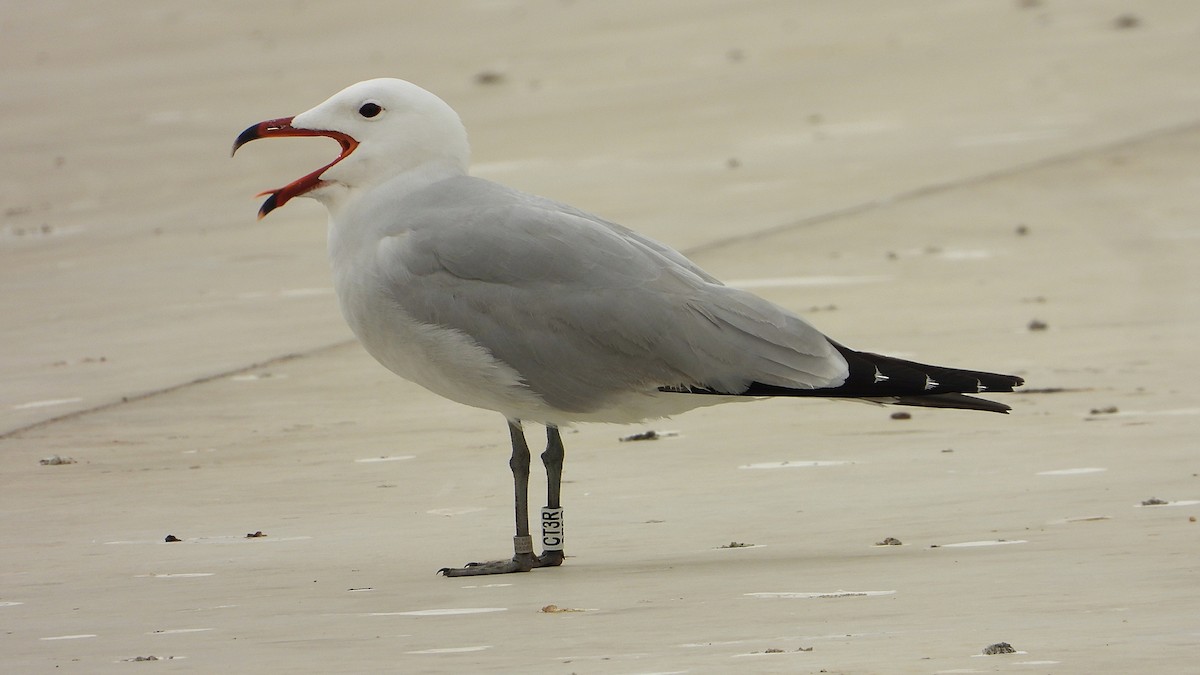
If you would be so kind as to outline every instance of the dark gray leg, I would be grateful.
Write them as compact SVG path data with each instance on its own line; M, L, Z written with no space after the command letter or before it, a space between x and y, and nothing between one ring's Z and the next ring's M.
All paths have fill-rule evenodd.
M547 474L547 506L542 512L543 545L545 549L538 559L539 566L560 566L564 558L563 548L563 525L560 499L562 470L565 451L559 430L556 426L547 425L547 446L541 457Z
M469 563L463 568L443 568L438 572L448 577L499 574L517 572L525 572L539 565L538 559L533 553L533 547L529 529L528 510L528 482L531 459L521 424L519 420L509 420L508 424L512 445L512 455L509 463L514 479L514 494L516 535L514 539L514 555L512 559L479 563Z

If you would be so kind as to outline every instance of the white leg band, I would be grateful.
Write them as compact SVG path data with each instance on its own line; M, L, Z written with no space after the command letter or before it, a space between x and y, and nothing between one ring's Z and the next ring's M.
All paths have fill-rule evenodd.
M542 507L541 512L542 536L542 543L544 551L562 551L564 541L563 518L563 508Z

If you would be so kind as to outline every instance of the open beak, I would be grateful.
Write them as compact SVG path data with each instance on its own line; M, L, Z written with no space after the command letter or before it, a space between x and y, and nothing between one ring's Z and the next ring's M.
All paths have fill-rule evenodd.
M231 156L242 146L251 141L262 138L274 137L323 136L337 140L342 149L340 155L330 163L280 188L260 193L256 196L270 195L259 210L258 219L262 218L294 197L300 196L324 184L321 175L327 170L351 154L359 143L347 134L337 131L296 128L291 125L293 117L287 117L262 122L251 126L238 135L232 149Z

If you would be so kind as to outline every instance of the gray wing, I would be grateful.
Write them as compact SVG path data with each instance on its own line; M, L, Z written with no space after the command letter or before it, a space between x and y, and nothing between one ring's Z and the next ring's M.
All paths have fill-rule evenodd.
M518 372L531 389L560 411L586 412L603 407L607 398L662 387L692 387L732 394L743 393L752 382L792 388L834 387L846 379L847 364L823 335L800 318L752 294L722 285L674 250L578 210L477 179L461 178L442 182L406 200L398 228L380 245L378 262L394 301L417 320L462 331Z

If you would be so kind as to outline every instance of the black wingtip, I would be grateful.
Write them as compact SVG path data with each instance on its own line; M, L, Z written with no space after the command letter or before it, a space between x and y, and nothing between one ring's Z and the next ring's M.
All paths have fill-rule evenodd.
M943 394L906 396L897 397L893 403L897 405L982 411L1003 414L1009 414L1012 409L1009 405L990 400L958 393L947 393Z
M855 398L890 404L985 411L1006 414L1011 411L1011 406L967 394L1011 392L1025 382L1019 376L930 365L854 350L832 343L846 359L849 369L848 377L840 386L826 388L798 389L755 382L750 383L745 390L737 392L719 391L696 385L683 385L660 387L660 391L678 393L764 397L781 396L798 397Z

